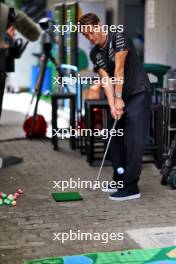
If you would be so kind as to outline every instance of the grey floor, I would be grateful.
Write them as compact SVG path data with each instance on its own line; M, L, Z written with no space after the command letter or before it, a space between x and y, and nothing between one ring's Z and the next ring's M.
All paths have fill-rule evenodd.
M21 264L23 259L31 259L48 257L102 251L110 251L137 248L141 247L127 235L126 231L135 229L144 228L174 226L176 217L175 203L176 199L176 192L167 187L163 187L159 184L160 180L159 172L154 165L150 164L144 166L141 178L140 186L142 194L142 198L136 201L116 202L108 200L108 195L101 192L100 190L96 191L85 189L79 190L85 200L77 202L61 203L56 203L52 200L51 193L56 190L53 189L53 181L67 180L71 177L74 179L94 180L97 174L98 168L90 167L86 161L85 156L81 156L79 152L70 150L67 140L60 142L60 150L56 152L53 151L50 141L28 140L18 140L10 142L0 142L0 152L4 155L14 155L24 157L24 162L18 165L0 170L0 191L7 193L13 193L19 188L24 189L24 195L19 199L16 207L0 207L0 263L13 264ZM53 241L53 233L65 232L69 232L69 230L85 232L124 232L124 241L111 241L106 244L95 241L68 241L63 244L59 241ZM4 111L0 126L0 139L7 139L13 137L21 137L23 134L21 127L24 117L19 113ZM105 167L103 171L102 179L111 179L112 172L110 167Z

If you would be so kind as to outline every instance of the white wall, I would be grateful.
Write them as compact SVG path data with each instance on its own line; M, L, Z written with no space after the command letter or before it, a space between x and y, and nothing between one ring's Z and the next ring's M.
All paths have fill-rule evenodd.
M145 62L150 63L159 63L169 65L176 67L176 0L155 0L155 14L153 18L154 20L154 24L155 24L153 28L148 28L153 25L148 23L150 19L148 16L150 11L148 9L148 3L152 0L146 0L145 17Z
M7 84L11 86L17 93L18 90L19 92L22 87L25 88L29 88L31 83L32 67L32 65L36 65L37 63L37 59L31 54L34 53L40 53L41 51L41 47L39 39L38 41L33 42L29 42L29 43L26 48L20 59L16 59L15 62L15 72L10 74L10 76L7 82ZM19 34L16 36L21 38L23 37Z
M41 51L41 46L38 40L37 42L30 42L27 47L26 50L22 56L21 59L16 60L16 65L15 69L16 81L17 81L19 86L24 87L29 87L31 83L31 77L32 65L36 65L37 64L37 60L36 57L33 56L32 53L40 53Z

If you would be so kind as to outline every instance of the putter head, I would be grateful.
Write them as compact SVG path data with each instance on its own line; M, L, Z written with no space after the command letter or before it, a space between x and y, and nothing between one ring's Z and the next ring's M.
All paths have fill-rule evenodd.
M92 189L94 192L97 188L95 186L95 184Z

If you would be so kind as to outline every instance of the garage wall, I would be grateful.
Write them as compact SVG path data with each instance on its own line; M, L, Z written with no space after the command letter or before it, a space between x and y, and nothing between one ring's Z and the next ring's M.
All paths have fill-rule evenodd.
M118 18L118 4L119 0L95 0L97 1L93 0L79 0L79 3L94 3L94 2L98 3L98 2L100 3L105 2L105 6L106 10L112 10L113 12L113 24L117 24ZM48 7L50 10L54 10L54 5L55 3L64 2L71 2L71 0L48 0Z
M118 5L119 1L117 0L105 0L105 6L106 10L108 10L112 11L113 16L112 19L112 24L113 24L117 25L118 17Z
M176 0L155 0L155 10L154 17L151 13L151 10L149 10L148 5L152 0L146 0L145 17L145 62L150 63L159 63L169 65L176 67Z

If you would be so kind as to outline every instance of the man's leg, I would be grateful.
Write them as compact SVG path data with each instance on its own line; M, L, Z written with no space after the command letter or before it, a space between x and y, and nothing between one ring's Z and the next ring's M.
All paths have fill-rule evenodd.
M124 167L124 136L112 136L111 141L109 148L108 154L110 159L111 160L114 173L113 176L113 180L117 182L117 181L121 180L122 177L117 173L117 168L120 167ZM118 131L118 129L124 129L124 117L122 117L117 123L115 130ZM110 114L108 117L108 128L109 132L111 130L113 126L114 120Z
M141 171L142 165L142 158L144 150L146 144L148 139L150 122L151 107L151 96L146 93L142 93L137 95L132 96L126 104L124 116L125 121L124 122L124 143L123 150L125 160L124 165L125 170L123 180L124 185L124 189L118 194L113 194L109 199L116 200L125 200L126 197L131 198L139 198L139 193L137 185ZM122 197L118 196L122 195Z
M125 163L124 184L126 188L132 185L137 185L138 180L141 173L142 165L142 158L145 146L148 140L150 123L151 107L151 98L150 94L144 93L140 94L132 97L130 101L127 104L125 111L125 118L126 120L124 128L124 145L125 159Z

